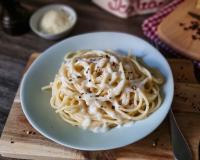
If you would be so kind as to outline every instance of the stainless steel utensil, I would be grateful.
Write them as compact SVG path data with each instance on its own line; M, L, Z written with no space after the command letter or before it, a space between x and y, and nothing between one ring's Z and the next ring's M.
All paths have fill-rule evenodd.
M170 126L171 134L171 139L172 147L175 159L180 160L192 160L192 153L186 140L180 130L177 123L171 108L169 115Z

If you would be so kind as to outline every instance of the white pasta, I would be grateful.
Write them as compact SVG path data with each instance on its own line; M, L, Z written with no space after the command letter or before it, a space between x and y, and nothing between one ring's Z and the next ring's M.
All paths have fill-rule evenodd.
M42 88L45 90L51 88L52 92L50 103L57 113L67 122L71 124L85 129L89 129L95 132L103 132L109 129L117 126L121 126L125 124L132 124L132 122L146 118L151 113L155 111L160 105L162 101L160 93L160 86L163 82L163 78L154 75L137 61L135 57L123 55L111 51L89 50L81 50L75 52L67 53L64 58L64 62L61 66L58 73L55 77L54 81L50 83L51 84Z

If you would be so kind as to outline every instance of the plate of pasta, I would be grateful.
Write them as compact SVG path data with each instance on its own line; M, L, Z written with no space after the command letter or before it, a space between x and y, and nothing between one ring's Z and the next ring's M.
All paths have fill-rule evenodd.
M68 147L84 150L106 150L121 147L137 141L145 137L157 128L167 115L172 103L174 88L173 77L169 65L163 56L153 47L142 39L125 33L107 32L96 32L75 36L62 41L46 50L39 57L31 66L25 74L22 81L20 94L23 112L31 125L44 136L58 143Z

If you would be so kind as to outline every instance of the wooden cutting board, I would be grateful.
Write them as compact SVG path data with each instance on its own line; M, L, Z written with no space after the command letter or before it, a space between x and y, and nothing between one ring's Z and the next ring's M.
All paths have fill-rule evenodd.
M192 37L196 31L194 30L188 29L190 30L184 30L184 28L190 25L191 21L199 21L188 15L189 10L191 13L191 11L200 15L200 7L198 10L197 7L197 0L186 0L180 4L176 9L165 18L164 19L158 27L158 31L157 32L160 39L176 50L180 51L179 52L184 54L184 55L196 60L200 60L200 38L194 39ZM180 26L182 25L179 23L184 23L184 26Z
M62 160L66 159L75 160L151 160L149 159L158 160L169 160L173 159L172 147L170 143L169 125L167 119L151 134L138 142L119 149L104 151L97 151L93 152L76 150L65 147L55 143L52 141L45 138L34 129L31 126L26 119L22 111L20 103L19 92L18 90L2 134L0 140L0 153L4 156L9 157L30 159L45 160ZM199 160L198 152L200 137L200 86L197 82L193 73L193 66L191 62L186 60L170 60L171 65L175 79L175 95L173 103L173 109L176 118L184 135L188 141L193 153L194 159ZM26 68L35 60L38 54L33 54L30 59Z

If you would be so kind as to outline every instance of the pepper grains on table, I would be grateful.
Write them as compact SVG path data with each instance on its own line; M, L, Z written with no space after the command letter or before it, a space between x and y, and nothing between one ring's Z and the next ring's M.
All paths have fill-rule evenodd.
M186 31L192 30L193 32L193 34L191 36L193 40L200 40L200 25L199 21L195 20L191 20L193 21L189 21L191 22L188 24L180 22L179 25Z

